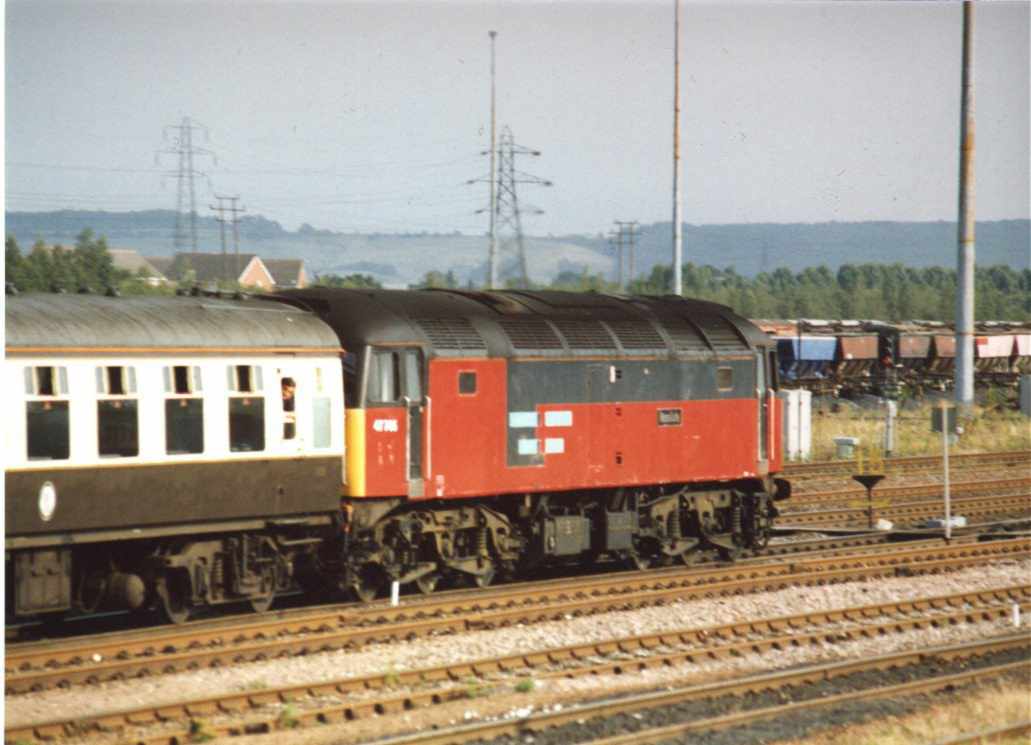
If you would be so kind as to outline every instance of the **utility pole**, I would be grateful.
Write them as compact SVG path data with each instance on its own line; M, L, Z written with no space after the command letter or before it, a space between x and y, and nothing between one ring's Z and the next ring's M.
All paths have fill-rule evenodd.
M489 31L491 51L491 59L490 72L491 76L490 101L490 167L489 184L490 184L488 274L488 290L497 288L499 276L498 267L495 215L497 208L497 198L495 186L496 172L496 119L495 86L495 41L497 34L496 30Z
M674 34L674 107L673 140L673 286L673 295L683 295L682 278L682 266L683 262L682 247L682 212L680 140L680 34L679 30L680 12L680 0L674 0L675 13Z
M231 221L233 233L234 255L234 273L233 278L237 282L242 271L240 264L239 249L239 233L238 228L239 220L238 215L242 213L246 212L246 208L237 205L240 196L216 196L220 200L227 200L233 205L224 209L231 214Z
M226 247L225 220L224 214L225 208L223 204L225 198L216 194L216 198L219 202L218 205L209 205L210 209L218 212L218 216L214 219L219 223L220 229L221 256L222 258L222 280L228 280L228 273Z
M177 178L177 203L174 245L177 251L185 250L188 238L192 251L197 252L197 241L195 177L199 175L207 179L208 175L195 169L195 156L206 155L217 165L217 159L212 151L194 146L194 130L202 129L207 139L207 129L201 125L191 122L190 117L184 117L180 125L166 125L163 130L163 137L171 146L155 152L155 164L159 163L161 154L175 155L178 161L177 171L168 172L164 176Z
M618 221L613 221L617 226L619 233L619 237L621 249L624 244L625 237L625 244L628 248L628 270L629 282L633 283L634 277L634 256L635 240L637 235L638 221ZM621 281L621 289L624 289L622 283Z
M525 288L529 286L528 268L521 221L523 213L543 214L543 210L530 206L520 206L516 188L517 184L532 184L542 186L553 186L552 182L515 169L515 160L517 155L541 156L541 152L516 144L510 128L504 127L497 149L497 174L495 186L492 190L493 212L491 220L492 233L496 233L505 227L511 231L511 236L504 246L492 240L495 249L491 255L491 290L499 283L501 253L505 250L510 250L514 241L520 281ZM481 182L486 179L469 180L469 184Z
M626 288L625 282L624 271L623 231L611 231L609 234L609 244L617 251L618 269L618 284L620 292L625 292Z
M963 7L962 68L958 231L956 336L955 397L960 409L968 412L974 401L973 327L974 315L975 219L975 201L974 159L975 141L974 68L974 4L969 0L964 0Z

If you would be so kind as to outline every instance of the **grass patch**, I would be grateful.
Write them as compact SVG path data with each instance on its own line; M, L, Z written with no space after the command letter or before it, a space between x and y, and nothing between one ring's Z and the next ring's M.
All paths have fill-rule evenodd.
M474 677L470 677L465 680L465 689L464 693L466 698L472 699L484 697L490 693L490 688L484 685L482 681Z
M834 437L845 436L860 438L859 449L867 457L882 453L885 421L885 409L861 409L843 405L837 412L812 410L812 460L830 460L836 458ZM1016 411L991 407L974 407L971 418L962 423L963 431L950 447L950 453L971 453L1031 449L1031 421ZM941 433L932 433L930 428L931 404L917 408L907 408L899 412L896 421L895 456L941 455Z
M300 721L297 715L297 710L295 706L291 705L287 705L280 713L277 719L277 725L279 729L293 729L299 726Z
M533 691L535 687L535 681L531 678L525 678L518 681L514 687L514 690L518 693L528 693Z

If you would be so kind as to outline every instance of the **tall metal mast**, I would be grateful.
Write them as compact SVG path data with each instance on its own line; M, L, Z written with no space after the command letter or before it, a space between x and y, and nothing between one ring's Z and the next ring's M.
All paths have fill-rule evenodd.
M683 210L681 188L680 137L680 35L679 30L680 8L680 0L674 0L675 12L674 33L675 37L674 52L674 103L673 146L673 286L673 294L683 295L682 280L682 214Z
M492 29L489 33L491 48L491 110L490 133L490 168L489 181L490 185L488 279L488 289L495 289L498 285L498 264L495 220L497 203L496 198L496 116L495 89L495 40L497 32Z
M974 165L975 137L974 72L974 9L972 0L964 0L963 10L962 76L961 107L958 237L956 335L955 397L958 404L964 408L972 406L974 402L973 328L974 312L975 220L974 212L975 196Z

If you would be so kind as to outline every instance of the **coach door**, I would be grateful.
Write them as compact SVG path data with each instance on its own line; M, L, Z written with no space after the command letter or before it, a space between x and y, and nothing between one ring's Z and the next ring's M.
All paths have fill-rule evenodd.
M406 449L408 492L409 497L420 497L424 495L423 458L425 428L429 426L428 418L429 398L423 394L424 382L424 365L422 352L418 349L402 349L403 391L402 401L406 409L407 423L407 438Z
M758 421L758 460L763 463L769 463L769 435L771 414L766 358L764 351L760 349L756 354L756 392L759 412Z

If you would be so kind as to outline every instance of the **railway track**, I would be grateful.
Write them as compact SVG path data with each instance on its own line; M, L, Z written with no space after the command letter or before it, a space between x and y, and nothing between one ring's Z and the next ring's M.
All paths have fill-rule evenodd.
M649 572L615 574L427 598L400 606L351 606L281 618L250 618L242 623L164 628L128 636L123 634L8 647L5 682L9 695L54 687L122 679L284 656L296 656L343 648L354 649L373 643L540 622L623 609L657 606L693 599L744 594L796 586L812 586L883 577L948 571L999 559L1031 557L1031 537L984 542L960 541L947 545L940 541L922 541L912 545L871 547L832 552L828 555L800 556L789 562L764 560L710 568L683 568Z
M968 518L984 518L989 516L1010 515L1024 516L1031 512L1031 495L1023 492L1015 495L983 497L961 497L951 499L952 515L962 515ZM778 528L787 530L796 525L809 527L813 526L842 527L866 525L870 514L865 506L845 509L820 509L816 510L783 512L778 522ZM874 517L885 518L897 523L943 517L943 502L939 499L906 503L873 509Z
M1031 450L1011 451L984 453L950 454L950 466L956 468L966 468L996 465L1005 466L1031 465ZM817 476L847 476L853 474L858 466L857 460L832 460L807 463L786 463L784 469L785 477L791 479L807 478ZM941 456L914 456L912 457L896 457L884 459L885 472L890 474L943 467Z
M1031 609L1031 585L1024 584L992 590L958 593L631 636L407 671L186 700L175 703L99 713L90 717L17 724L5 729L5 742L118 733L119 741L155 745L174 745L194 739L200 727L205 736L235 735L355 720L451 702L468 696L470 675L488 686L506 686L528 674L536 678L581 678L628 674L651 669L672 669L709 660L753 656L788 647L807 647L888 636L926 627L985 622L1008 617L1014 604ZM808 668L800 679L797 672L772 674L726 683L680 690L680 694L739 695L761 678L763 685L786 686L867 669L883 669L915 658L895 654L868 668L862 663L840 663ZM610 716L629 705L631 711L656 698L654 693L578 708L580 719L603 713ZM504 734L485 725L448 731L446 738L476 732L476 736L430 740L434 742L459 742ZM1026 635L991 642L985 649L999 650L1031 645L1031 638ZM540 726L553 726L567 719L540 720ZM289 722L283 716L289 704Z
M950 484L950 491L953 497L962 496L971 496L995 493L1010 493L1021 490L1026 493L1031 493L1031 476L1024 477L956 482ZM866 490L858 486L850 486L845 488L833 490L805 492L794 494L786 504L793 508L803 505L848 501L866 497ZM874 490L874 498L898 500L908 498L933 497L942 497L943 487L941 482L894 486L878 485Z

